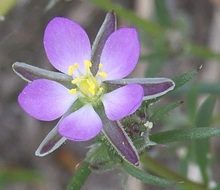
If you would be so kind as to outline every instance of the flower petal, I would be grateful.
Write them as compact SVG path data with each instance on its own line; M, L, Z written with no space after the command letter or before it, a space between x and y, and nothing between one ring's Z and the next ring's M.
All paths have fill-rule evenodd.
M35 80L27 85L20 94L18 98L18 101L21 107L30 115L37 119L46 121L50 121L58 118L64 114L75 100L76 100L76 96L69 93L67 88L66 88L62 85L56 82L45 79L37 79L39 80Z
M143 89L140 85L134 84L129 84L131 85L127 85L104 95L102 99L107 117L111 120L119 120L126 116L127 116L133 113L138 109L142 102L143 96Z
M118 30L110 35L110 36L106 42L106 43L102 52L100 63L104 64L103 65L103 71L107 72L107 76L106 80L109 80L120 79L126 76L132 72L136 65L137 64L140 52L140 46L136 29L132 28L124 28Z
M66 18L56 17L48 23L44 35L44 45L47 56L52 65L61 72L68 73L68 67L73 64L77 63L82 66L84 60L90 60L91 48L90 42L88 37L86 33L82 27L78 24Z
M60 124L58 130L60 134L68 139L75 141L84 141L92 139L94 137L101 131L102 127L102 122L100 118L91 105L87 104L78 110L74 112L65 118Z

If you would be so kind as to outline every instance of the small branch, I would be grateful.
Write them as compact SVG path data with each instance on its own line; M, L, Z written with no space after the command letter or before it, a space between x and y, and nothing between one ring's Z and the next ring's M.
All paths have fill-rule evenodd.
M89 175L90 175L91 171L89 167L89 163L85 161L83 161L83 162L79 167L77 170L69 183L69 184L66 190L80 190L84 184Z

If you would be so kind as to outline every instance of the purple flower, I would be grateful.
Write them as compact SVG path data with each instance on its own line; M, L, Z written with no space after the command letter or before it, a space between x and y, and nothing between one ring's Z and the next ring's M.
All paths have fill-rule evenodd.
M133 28L122 28L112 33L105 43L100 59L99 70L94 77L90 70L92 65L91 61L91 47L89 39L86 33L77 23L65 18L54 18L47 26L44 36L44 45L48 58L53 66L58 70L71 76L72 77L71 88L67 88L57 82L45 79L37 79L27 85L18 97L18 100L22 108L30 115L37 119L47 121L55 120L63 115L73 104L77 99L84 105L77 110L72 112L59 123L58 129L60 134L68 139L76 141L86 141L96 136L101 131L103 124L99 116L94 109L103 103L106 115L111 121L119 120L135 112L141 104L144 95L144 91L140 84L129 84L107 93L107 86L102 82L110 80L115 80L123 78L132 72L136 65L140 54L140 45L138 39L137 31Z
M175 84L172 80L165 78L123 78L131 73L137 64L140 53L140 46L136 29L132 28L122 28L115 31L115 19L113 13L108 13L94 44L92 49L88 37L85 31L76 23L68 19L57 17L50 21L46 28L44 36L44 47L48 58L52 65L63 74L47 71L21 63L14 64L13 68L16 73L24 79L30 82L19 95L18 100L22 108L30 115L39 120L48 121L54 120L61 117L58 123L46 137L40 145L35 154L38 156L43 156L48 154L56 149L64 143L66 139L77 141L84 141L94 138L103 128L103 133L122 157L130 162L138 165L139 159L137 152L130 139L120 125L119 120L134 113L140 106L143 100L149 100L163 95L174 88ZM58 135L57 130L61 136Z

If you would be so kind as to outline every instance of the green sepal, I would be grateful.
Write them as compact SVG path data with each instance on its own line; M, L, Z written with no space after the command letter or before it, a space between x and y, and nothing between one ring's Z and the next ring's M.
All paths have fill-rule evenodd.
M37 79L47 79L55 81L60 83L66 86L69 86L71 83L72 77L69 76L63 73L58 72L50 71L44 69L29 65L25 63L19 62L15 62L12 66L13 71L20 77L27 82L30 82Z
M90 150L87 153L86 157L86 161L90 163L90 169L93 171L97 172L102 171L111 170L115 169L115 168L117 164L120 160L120 158L114 150L112 149L102 140L100 143L92 144L94 145L90 146Z
M103 128L102 132L107 140L111 145L112 148L115 149L115 150L122 159L126 160L131 163L135 165L138 165L139 163L139 156L137 151L132 141L125 131L122 124L118 121L112 121L108 119L105 113L104 108L104 107L100 105L100 106L95 108L96 111L99 115L103 123Z
M106 41L111 34L116 30L117 24L116 16L114 12L108 12L106 15L105 19L100 29L99 30L94 42L93 41L91 56L91 60L92 64L91 71L93 75L94 76L95 76L99 68L101 54Z

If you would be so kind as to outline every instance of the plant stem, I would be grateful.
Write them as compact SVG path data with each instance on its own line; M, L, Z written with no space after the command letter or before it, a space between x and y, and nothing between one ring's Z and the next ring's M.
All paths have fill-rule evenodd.
M91 171L89 167L89 163L85 161L83 161L83 162L77 170L71 180L68 185L67 190L80 190L81 188L84 184L89 175L90 175Z
M152 158L146 153L144 153L141 158L141 160L145 168L147 168L147 169L155 174L160 175L158 176L163 177L167 179L174 180L178 182L178 185L185 187L186 189L201 190L207 190L204 184L199 184L201 183L194 182L175 172L171 170L157 161Z

